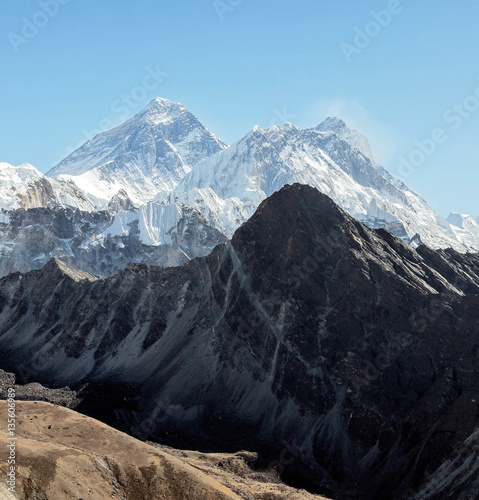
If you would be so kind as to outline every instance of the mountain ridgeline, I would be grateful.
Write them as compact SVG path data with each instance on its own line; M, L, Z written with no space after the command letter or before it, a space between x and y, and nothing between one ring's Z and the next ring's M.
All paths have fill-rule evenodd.
M0 345L5 369L21 366L35 374L36 380L51 386L89 384L92 398L84 410L128 431L150 439L170 439L200 446L260 450L274 459L289 451L283 477L335 499L477 499L479 428L479 295L479 255L419 246L416 250L384 229L372 229L361 223L312 186L288 185L261 202L254 215L235 232L231 240L217 246L209 255L191 260L174 269L135 264L106 279L77 270L59 260L52 260L40 270L10 274L0 280Z
M157 97L137 114L116 128L98 134L69 155L45 175L27 164L16 167L0 162L0 275L42 267L51 256L59 258L81 270L107 276L133 263L179 265L189 259L208 254L215 245L231 237L238 228L251 217L261 202L287 184L300 183L317 188L355 218L372 228L385 228L413 247L423 243L432 248L452 248L461 252L476 252L479 248L479 231L476 217L453 213L447 220L433 211L426 201L389 173L375 160L367 138L347 126L343 120L330 117L316 127L302 130L289 123L265 129L257 126L230 147L211 132L181 104ZM40 230L34 235L30 224L41 227L42 217L36 209L45 209L71 236L63 238L47 224L45 229L48 245L41 239ZM68 217L73 223L65 221L65 211L77 213Z

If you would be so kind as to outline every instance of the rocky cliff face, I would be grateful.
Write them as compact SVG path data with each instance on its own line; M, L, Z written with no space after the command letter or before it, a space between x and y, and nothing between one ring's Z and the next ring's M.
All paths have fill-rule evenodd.
M215 245L226 241L226 237L212 227L194 210L178 204L168 205L149 204L135 210L128 198L118 196L111 202L110 211L87 212L71 209L49 208L38 208L27 210L14 210L0 217L0 277L15 271L25 271L41 268L52 258L57 258L81 270L102 276L108 276L136 262L165 266L179 265L193 258L208 254Z
M193 260L178 268L164 269L136 264L109 278L97 278L54 260L40 270L12 274L0 280L0 347L6 355L2 364L25 365L34 370L39 381L60 384L90 382L97 407L103 401L102 411L128 430L152 437L166 436L220 443L225 447L248 446L281 454L285 447L296 450L284 473L338 499L368 499L431 498L440 499L445 487L457 498L469 498L475 482L463 465L477 462L476 431L479 426L479 330L479 255L459 254L452 250L436 252L422 246L415 250L383 229L373 230L356 221L313 187L287 186L262 203L253 217L236 232L231 242L218 246L209 256ZM117 400L102 398L109 384L114 384Z

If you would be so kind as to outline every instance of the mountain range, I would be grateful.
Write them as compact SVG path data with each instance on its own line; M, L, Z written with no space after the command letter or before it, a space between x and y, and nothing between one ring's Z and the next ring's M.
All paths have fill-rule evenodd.
M385 228L414 247L424 243L434 249L451 247L463 253L479 250L478 217L452 213L447 220L435 213L423 199L376 162L367 139L337 118L329 118L315 128L302 130L289 123L267 129L256 127L236 143L228 146L211 132L181 104L156 98L134 117L117 127L92 138L44 175L29 164L16 167L0 162L0 254L2 258L0 274L4 275L10 271L40 268L53 256L61 258L81 270L104 276L108 276L132 263L142 262L161 265L179 265L187 259L206 254L217 244L232 236L236 229L249 219L262 201L285 185L297 182L317 188L358 220L373 228ZM54 229L46 227L48 246L30 226L38 226L40 214L29 209L48 210L57 222ZM179 241L177 235L181 230L188 243Z
M257 450L274 457L289 452L284 478L334 499L477 499L479 415L478 337L479 254L463 254L451 249L436 251L422 244L415 249L383 228L371 229L354 218L313 187L288 184L262 202L252 217L237 230L231 240L217 246L209 255L188 261L180 267L168 268L136 264L108 278L100 278L55 259L39 270L10 274L0 280L0 348L3 369L31 371L37 381L52 387L71 385L89 393L80 410L145 439L167 439L193 446Z

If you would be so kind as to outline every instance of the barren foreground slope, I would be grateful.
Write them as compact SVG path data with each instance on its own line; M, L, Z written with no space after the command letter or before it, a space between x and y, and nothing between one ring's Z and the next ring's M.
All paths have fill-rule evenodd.
M265 500L294 500L321 499L322 497L293 489L277 482L273 473L254 473L247 465L249 454L245 452L231 455L176 451L165 447L155 447L137 440L102 423L68 409L43 402L20 401L17 407L17 477L16 494L10 493L6 487L7 459L7 438L5 424L0 424L0 499L77 500L104 500L109 498L127 500L177 499L212 500L240 499ZM6 402L0 401L0 415L7 415Z

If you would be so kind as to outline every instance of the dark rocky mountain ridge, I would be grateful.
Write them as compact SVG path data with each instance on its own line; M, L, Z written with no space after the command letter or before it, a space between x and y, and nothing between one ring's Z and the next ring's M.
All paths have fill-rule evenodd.
M246 446L279 452L287 445L299 451L284 472L335 499L444 498L445 490L458 499L477 498L479 403L479 256L447 250L434 251L422 246L415 250L383 229L373 230L356 221L315 188L295 184L285 187L263 202L250 220L237 230L231 242L217 246L211 254L188 262L179 268L159 268L137 263L108 278L98 278L53 259L42 270L10 274L0 280L0 344L3 368L21 364L35 370L39 382L55 385L90 383L98 405L102 403L94 384L115 384L118 397L130 403L111 407L109 416L116 424L153 438L176 436L233 447Z

